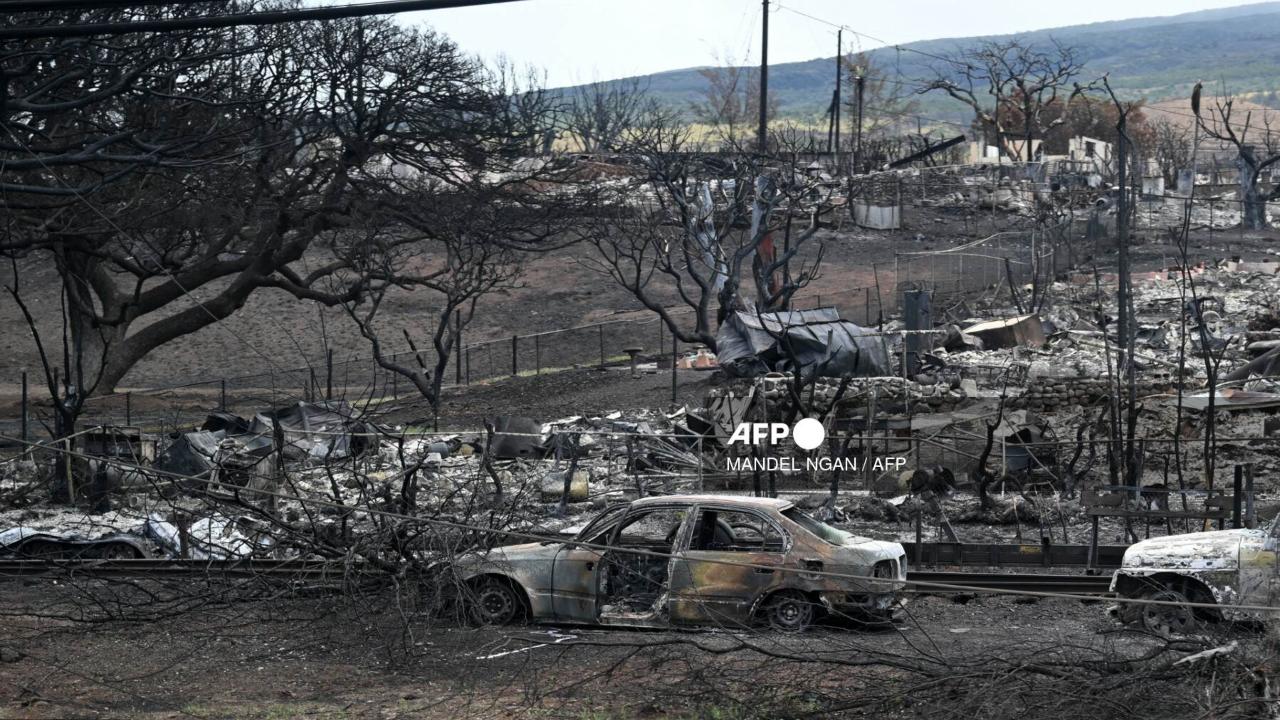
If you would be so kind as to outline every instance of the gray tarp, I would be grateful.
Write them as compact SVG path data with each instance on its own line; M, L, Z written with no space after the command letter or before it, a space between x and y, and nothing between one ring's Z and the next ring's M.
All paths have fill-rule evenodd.
M735 312L721 326L717 334L717 359L721 368L731 376L751 377L771 371L788 372L795 370L791 357L793 353L803 375L831 377L854 376L884 376L890 374L888 354L882 338L872 330L839 319L838 311L832 307L810 310L763 313ZM780 343L785 336L790 352Z
M291 450L301 455L303 459L338 459L348 457L357 449L353 447L352 438L348 433L354 429L364 431L364 427L354 428L353 411L346 403L338 401L315 403L303 402L255 415L250 425L250 433L274 438L274 423L278 421L283 432L286 455Z

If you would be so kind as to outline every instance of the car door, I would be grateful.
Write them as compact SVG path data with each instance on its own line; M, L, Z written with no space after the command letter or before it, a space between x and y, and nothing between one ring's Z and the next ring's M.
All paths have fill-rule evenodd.
M602 555L598 598L600 623L652 627L666 626L669 603L669 591L674 549L683 546L691 505L681 502L657 504L650 503L629 509L609 540L609 549Z
M607 544L608 540L628 506L620 505L607 510L586 526L575 540L563 544L553 560L552 591L552 606L555 619L560 621L592 623L596 621L598 613L597 591L600 562L603 553L599 548Z
M773 569L784 566L789 539L779 525L755 510L703 505L697 508L692 531L688 533L685 545L677 554L672 571L670 613L673 622L701 624L741 625L749 623L756 601L785 581L784 574Z

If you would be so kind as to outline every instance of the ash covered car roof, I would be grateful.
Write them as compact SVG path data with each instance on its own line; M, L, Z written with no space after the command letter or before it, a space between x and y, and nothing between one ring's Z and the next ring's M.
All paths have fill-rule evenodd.
M705 494L685 494L681 495L652 496L633 501L632 506L637 508L668 504L714 503L723 505L780 510L793 505L791 501L782 499L731 495Z

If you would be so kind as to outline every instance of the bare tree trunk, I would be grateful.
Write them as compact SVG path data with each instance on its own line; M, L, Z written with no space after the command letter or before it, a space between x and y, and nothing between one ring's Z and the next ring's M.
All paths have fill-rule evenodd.
M1241 211L1241 221L1244 227L1251 230L1259 230L1267 228L1266 211L1266 201L1258 187L1257 180L1258 172L1248 159L1243 149L1237 159L1237 165L1239 172L1240 195L1242 200Z

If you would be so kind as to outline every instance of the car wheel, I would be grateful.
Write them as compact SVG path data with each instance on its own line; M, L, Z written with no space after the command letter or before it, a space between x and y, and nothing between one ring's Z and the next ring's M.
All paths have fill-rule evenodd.
M808 628L812 623L815 614L813 603L804 594L797 591L792 590L777 593L770 597L764 607L763 615L773 629L785 632L799 632Z
M64 559L69 555L68 547L56 542L44 540L33 540L21 544L17 555L23 559L29 559L51 561Z
M1141 602L1143 596L1127 595L1123 595L1118 598L1120 601L1116 613L1116 617L1123 625L1130 625L1142 620L1143 611L1147 606Z
M1188 606L1189 599L1182 592L1166 588L1158 590L1146 596L1146 600L1178 604L1146 604L1141 608L1143 626L1149 631L1163 637L1193 633L1198 626L1194 608Z
M486 579L477 584L472 590L471 615L474 622L479 625L505 625L514 622L520 614L522 604L518 593L510 584L493 579Z

